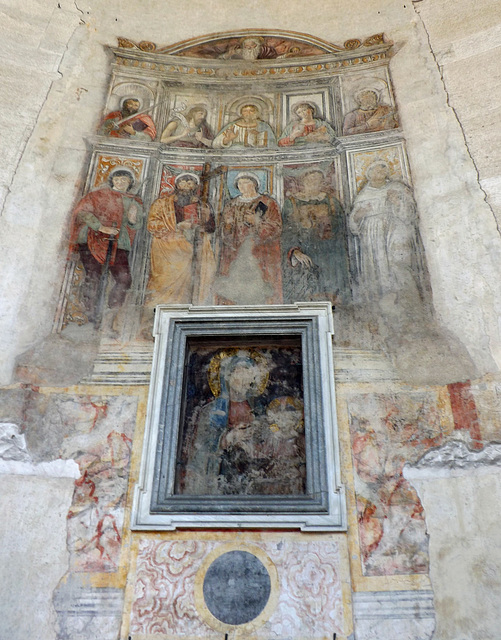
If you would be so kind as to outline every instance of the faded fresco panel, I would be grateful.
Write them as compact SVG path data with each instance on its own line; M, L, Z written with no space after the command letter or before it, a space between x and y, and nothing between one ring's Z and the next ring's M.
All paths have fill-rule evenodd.
M344 77L342 82L343 94L343 135L365 134L394 129L399 126L398 116L395 107L387 69L383 68L377 71L375 70L370 73L355 74L351 77Z
M215 221L213 209L208 202L206 178L201 165L163 166L160 188L160 197L156 199L150 207L147 224L147 231L152 235L150 258L149 276L146 288L145 302L148 318L152 317L154 308L157 304L190 303L204 304L210 302L211 288L215 273L214 239Z
M440 446L453 428L448 410L435 390L426 391L385 393L365 393L349 397L348 404L360 543L363 573L368 576L428 573L428 544L423 509L415 491L402 475L404 463L417 461L430 448Z
M333 304L346 303L350 298L350 276L345 212L340 200L340 180L333 163L315 165L287 166L284 173L284 191L283 224L281 240L284 302L292 303L298 301L330 300Z
M223 349L191 341L189 345L186 366L185 392L175 487L175 493L179 495L305 495L306 461L304 426L301 353L300 345L241 347L229 346Z
M158 82L146 79L142 82L128 78L119 79L113 87L108 102L108 109L98 126L97 134L131 142L150 142L156 139L157 131L154 121L157 117L152 113L155 109L155 99L158 89Z
M235 174L228 171L228 195L236 194L227 200L218 223L219 256L214 289L217 304L278 304L282 302L281 251L280 240L282 229L281 209L277 200L263 191L263 181L266 185L266 170L252 171L244 169Z
M76 480L71 507L67 517L68 533L67 544L70 555L70 572L103 572L116 571L118 567L123 530L123 521L129 470L131 448L137 412L137 398L133 396L98 396L40 393L36 389L9 390L2 394L2 421L13 421L20 425L27 444L27 448L34 462L50 461L56 457L75 460L80 470L80 478Z
M323 47L297 39L280 37L249 35L238 38L219 38L203 44L193 45L180 50L177 46L176 55L212 59L239 60L245 60L249 61L319 55L325 54L332 46L326 49L325 42ZM172 47L165 47L164 51L169 54Z
M76 481L72 504L68 516L68 547L70 554L70 570L76 572L110 572L118 569L122 541L124 512L133 434L136 419L137 399L133 397L77 397L73 398L54 396L47 410L49 416L56 414L63 430L67 432L60 449L61 457L74 459L80 467L81 477Z
M64 334L70 323L96 329L91 338L121 344L151 339L152 313L156 304L276 304L306 300L329 300L338 307L350 305L360 259L356 234L348 228L350 204L367 182L367 166L377 160L387 160L393 180L408 180L403 142L391 145L390 125L373 126L372 121L394 115L394 101L386 63L381 64L391 46L380 33L365 40L352 39L339 46L307 36L258 32L206 37L167 47L120 38L109 94L92 142L93 148L84 195L76 205L71 222L71 252L54 329ZM357 108L355 95L362 86L378 102L369 129L379 132L376 137L359 138L360 146L344 149L338 138L344 118ZM191 63L165 64L165 55L193 56ZM65 334L83 342L89 339L86 332L70 326ZM360 57L361 50L378 47L377 57ZM308 64L298 64L289 58L309 56ZM353 65L346 60L348 51L355 51ZM262 83L256 91L255 76L262 76ZM263 152L257 161L256 148Z
M265 96L246 96L234 99L225 106L225 120L231 120L219 132L215 138L212 146L219 149L262 148L275 147L277 143L275 132L272 126L274 117L274 106L271 97Z
M117 332L122 319L120 313L133 282L132 271L132 257L136 251L135 235L142 229L145 215L142 199L138 195L141 190L141 180L145 167L145 160L141 158L96 154L95 169L91 190L79 200L73 211L70 229L70 250L66 280L63 287L63 300L55 322L63 329L69 322L82 325L92 321L96 329L100 328L106 315L111 312L108 329Z
M160 141L166 145L178 148L191 148L202 149L212 147L216 127L214 123L217 119L217 114L214 104L214 99L207 95L193 92L175 95L171 100L171 106L167 118L167 123L161 135Z
M303 96L286 96L286 108L289 115L287 123L278 141L279 147L305 147L313 145L336 144L336 139L334 129L324 116L327 109L326 98L325 94L307 94Z

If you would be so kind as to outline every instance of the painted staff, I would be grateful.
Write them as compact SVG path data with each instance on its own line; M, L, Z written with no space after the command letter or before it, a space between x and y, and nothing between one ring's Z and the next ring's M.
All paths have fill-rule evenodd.
M201 224L195 228L193 243L192 276L192 284L191 299L193 304L200 304L203 300L204 293L201 289L201 280L203 233L202 232L210 221L211 213L209 203L209 190L211 178L216 176L225 174L227 171L227 167L218 167L211 170L211 163L205 163L202 172L200 180L201 184L200 209Z

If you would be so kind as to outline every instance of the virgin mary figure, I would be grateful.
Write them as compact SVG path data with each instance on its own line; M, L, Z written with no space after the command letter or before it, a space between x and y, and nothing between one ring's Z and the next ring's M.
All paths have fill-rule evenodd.
M265 356L254 350L232 348L223 350L213 356L209 366L209 383L214 399L194 412L188 419L185 441L183 445L185 461L185 474L177 479L177 492L182 494L199 495L245 494L251 476L250 467L256 472L260 464L253 453L252 437L261 414L264 410L259 401L268 383L269 372Z

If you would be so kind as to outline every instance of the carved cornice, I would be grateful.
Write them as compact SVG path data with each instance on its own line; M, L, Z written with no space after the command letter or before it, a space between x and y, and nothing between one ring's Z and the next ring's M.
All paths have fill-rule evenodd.
M258 79L269 81L289 81L291 77L303 77L308 78L325 77L327 72L334 75L349 69L384 62L388 57L393 43L347 48L337 52L311 58L294 58L252 61L191 58L183 58L162 53L144 51L136 48L109 47L115 56L116 65L143 73L147 72L181 81L188 77L193 82L203 82L209 79L213 81L221 80L225 82L229 80L250 81L254 82Z
M200 164L207 162L225 165L238 164L246 164L252 166L259 164L293 164L303 162L305 158L304 149L290 148L259 148L259 160L256 159L256 150L252 148L218 149L209 148L203 149L178 148L157 142L137 142L132 143L128 140L114 139L96 135L87 137L86 139L90 148L99 153L122 155L126 154L131 157L153 157L163 162L184 163L189 159L189 163ZM308 148L308 161L321 161L332 160L341 154L344 148L339 141L337 145L322 145Z

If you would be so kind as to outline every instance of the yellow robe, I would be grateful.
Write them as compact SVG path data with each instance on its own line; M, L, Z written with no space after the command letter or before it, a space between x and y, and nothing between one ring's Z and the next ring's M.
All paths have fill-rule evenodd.
M150 276L146 294L146 305L151 308L158 304L179 303L207 304L211 302L211 287L215 273L215 260L210 241L210 234L199 227L197 231L200 235L196 245L198 249L196 258L200 261L198 269L193 265L195 229L184 231L177 227L173 195L155 200L150 209L147 227L152 236Z

